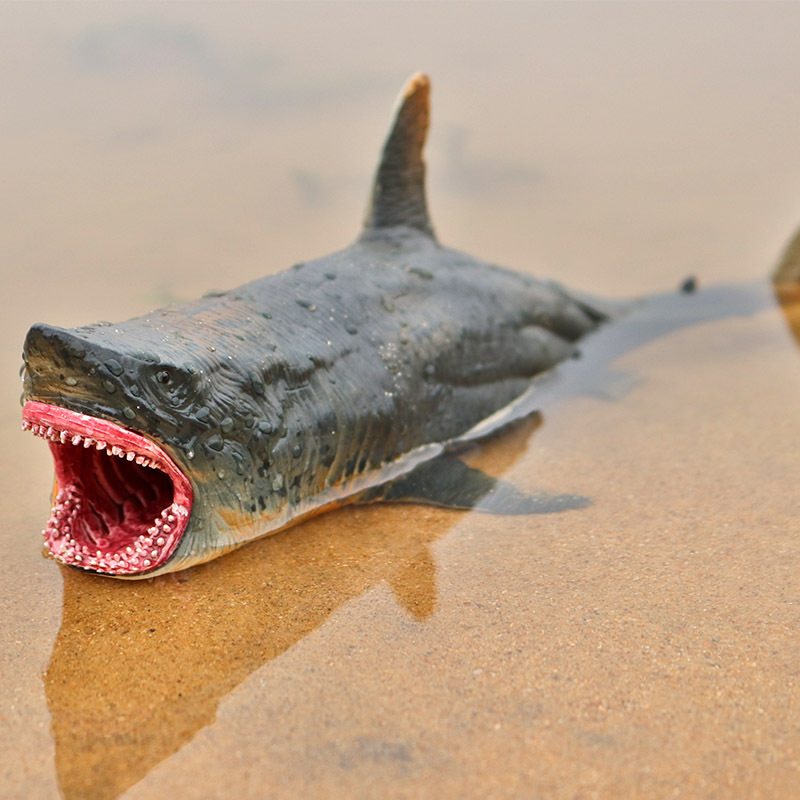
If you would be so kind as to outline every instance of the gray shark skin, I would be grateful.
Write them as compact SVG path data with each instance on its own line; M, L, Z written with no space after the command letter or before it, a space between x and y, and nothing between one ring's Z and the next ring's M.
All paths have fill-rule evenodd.
M417 74L407 84L381 158L364 232L352 247L196 302L165 308L117 325L104 323L69 329L34 324L24 341L24 426L50 441L59 493L44 538L53 556L65 563L113 577L148 577L200 563L324 509L359 500L402 499L399 480L459 443L486 436L524 413L519 400L528 396L533 379L574 354L575 343L607 319L606 309L557 285L487 264L438 244L426 210L422 153L428 121L429 79ZM583 504L567 498L541 510L559 510ZM467 506L451 496L443 504ZM430 490L422 500L436 502ZM376 487L394 486L383 495Z

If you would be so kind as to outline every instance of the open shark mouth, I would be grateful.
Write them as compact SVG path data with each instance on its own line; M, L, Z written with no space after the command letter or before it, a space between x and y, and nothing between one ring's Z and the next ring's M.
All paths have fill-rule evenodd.
M43 534L48 550L58 561L88 570L115 575L138 574L156 569L170 558L185 530L192 507L193 491L188 479L161 447L143 436L108 421L40 402L30 401L24 405L22 427L47 440L53 455L57 488L51 515Z

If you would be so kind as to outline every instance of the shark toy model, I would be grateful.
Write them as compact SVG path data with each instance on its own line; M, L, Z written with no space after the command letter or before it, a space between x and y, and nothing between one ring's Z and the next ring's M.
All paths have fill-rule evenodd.
M439 244L427 213L422 152L428 124L429 79L418 73L407 83L381 157L364 228L356 243L339 252L192 303L168 307L116 325L104 323L68 329L36 324L25 340L23 426L48 441L55 462L54 506L43 537L57 561L107 576L140 579L201 563L323 510L351 502L412 500L462 508L474 505L498 488L494 481L451 455L454 449L487 436L532 411L533 379L574 354L575 343L609 318L607 307L553 283L493 266ZM564 510L585 505L585 499L569 495L526 496L506 484L503 494L513 513Z

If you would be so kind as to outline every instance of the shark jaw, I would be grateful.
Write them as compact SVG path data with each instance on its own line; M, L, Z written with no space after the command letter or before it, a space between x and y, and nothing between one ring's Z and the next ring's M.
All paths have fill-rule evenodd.
M86 570L115 576L136 575L152 571L166 563L173 554L187 526L192 509L193 491L188 478L163 449L150 439L109 421L41 402L29 401L24 406L22 427L47 440L54 458L56 486L53 510L43 534L46 547L57 561Z

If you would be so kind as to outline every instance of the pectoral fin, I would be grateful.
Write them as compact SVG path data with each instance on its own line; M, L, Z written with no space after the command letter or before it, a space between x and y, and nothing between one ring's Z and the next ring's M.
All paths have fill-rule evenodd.
M552 513L582 508L591 504L589 498L573 494L525 493L509 483L488 475L480 470L469 466L454 456L446 454L421 465L408 474L394 481L370 490L361 498L359 502L404 502L424 504L456 509L476 509L504 515L520 515Z

